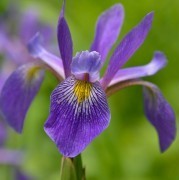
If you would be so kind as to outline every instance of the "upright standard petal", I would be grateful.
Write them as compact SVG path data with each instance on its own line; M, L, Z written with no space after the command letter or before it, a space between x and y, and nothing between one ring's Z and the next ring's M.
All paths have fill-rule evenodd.
M105 89L107 86L118 71L127 61L143 43L151 27L152 22L153 18L153 13L149 13L149 14L145 16L143 20L134 28L127 34L115 50L111 58L106 72L102 80L102 85Z
M108 86L112 86L120 82L128 80L140 78L142 77L154 75L156 73L161 69L166 66L167 62L165 55L161 52L158 51L154 53L154 56L151 62L146 65L142 66L135 67L122 69L117 72L117 73L112 80Z
M9 78L8 78L3 87L0 96L0 108L3 116L10 126L18 132L21 133L22 131L24 120L28 109L31 103L38 91L42 82L44 73L39 67L33 64L27 64L29 65L24 65L19 67L16 71L13 72Z
M104 62L108 53L112 46L115 42L116 41L121 29L123 23L124 15L124 10L122 5L120 4L116 4L109 9L103 13L101 15L98 19L96 26L96 32L94 40L91 47L91 51L96 51L100 53L101 54L101 58L104 64Z
M78 79L82 80L86 79L90 82L95 82L99 80L99 72L101 68L101 57L99 53L95 51L90 52L88 51L84 51L77 53L75 57L73 59L71 66L71 71L74 76Z
M159 89L154 85L150 83L151 84L147 84L147 86L144 86L144 101L145 113L148 119L155 128L158 134L161 152L164 152L171 144L175 138L176 134L176 128L175 115L173 110L169 104L164 98Z
M40 37L39 33L36 33L34 37L29 41L28 45L28 49L30 53L31 53L34 58L39 58L52 72L55 72L59 78L64 79L65 77L63 67L62 60L54 55L50 53L42 47L41 43L40 42Z
M58 43L61 55L62 61L63 59L63 64L65 73L65 77L71 76L69 75L71 74L70 67L71 63L73 54L73 45L70 31L67 23L64 17L64 7L65 5L63 3L62 11L61 11L58 23L57 31L57 35Z
M108 126L110 119L110 114L105 93L98 82L94 83L90 83L86 81L77 80L72 76L70 76L56 88L53 92L51 96L51 105L50 114L48 119L45 124L45 130L51 139L55 142L61 153L65 156L70 157L74 157L81 153L91 141L103 131Z

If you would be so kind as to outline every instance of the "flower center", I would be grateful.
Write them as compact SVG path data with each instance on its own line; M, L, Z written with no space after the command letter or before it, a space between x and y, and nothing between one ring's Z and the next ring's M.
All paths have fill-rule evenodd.
M88 51L83 51L78 53L77 53L75 57L73 59L71 66L71 71L75 78L79 80L83 80L91 82L95 82L99 80L99 71L101 68L101 57L99 53L95 51L90 52Z
M74 93L77 98L78 102L80 103L88 99L90 95L92 87L92 84L86 81L82 80L77 80L74 87Z

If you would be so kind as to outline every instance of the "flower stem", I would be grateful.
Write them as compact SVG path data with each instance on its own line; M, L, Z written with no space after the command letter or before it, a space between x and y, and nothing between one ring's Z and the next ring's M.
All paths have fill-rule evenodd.
M74 158L62 157L61 161L60 180L85 180L85 168L83 168L82 162L81 155L78 155L78 156Z

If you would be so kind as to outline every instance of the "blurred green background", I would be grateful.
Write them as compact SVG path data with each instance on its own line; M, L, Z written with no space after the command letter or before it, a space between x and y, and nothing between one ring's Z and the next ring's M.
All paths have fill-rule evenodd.
M110 96L109 101L112 117L109 128L104 132L94 141L87 148L82 154L83 162L86 168L87 179L90 180L141 180L160 179L179 180L179 141L178 136L170 148L163 154L160 153L157 135L154 129L145 118L143 111L142 94L141 87L132 87L122 90L111 97ZM162 91L165 97L170 103L174 109L177 119L179 119L179 107L178 103L179 83L179 12L179 0L140 0L136 1L130 0L123 0L119 1L115 0L75 0L67 0L66 11L66 17L72 34L74 45L74 52L88 49L93 39L96 19L100 13L116 3L122 3L125 9L125 21L118 41L150 11L155 11L155 15L152 29L145 42L126 65L129 66L143 65L150 61L155 50L160 50L164 52L168 58L168 66L154 76L146 79L158 85ZM40 180L59 180L60 162L61 157L55 145L44 132L43 125L48 115L49 109L49 95L58 83L51 73L47 73L45 80L27 115L24 128L22 135L16 134L13 130L9 128L9 136L7 146L12 149L23 149L25 153L25 157L24 162L21 167L26 173ZM62 2L58 0L20 0L18 5L21 11L25 11L29 6L33 6L37 8L43 21L50 23L56 31L56 26ZM0 166L0 179L5 180L10 178L8 166ZM2 11L9 2L5 0L0 0L0 10ZM17 3L18 1L11 1L11 3Z

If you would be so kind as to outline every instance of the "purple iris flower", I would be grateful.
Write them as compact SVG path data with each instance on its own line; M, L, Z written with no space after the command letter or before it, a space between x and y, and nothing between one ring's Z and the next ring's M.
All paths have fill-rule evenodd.
M45 38L44 37L45 42L43 43L46 45L51 43L48 42L52 41L52 37L53 31L51 27L48 24L42 23L36 10L32 8L27 9L25 12L20 12L18 11L20 10L13 6L11 6L7 8L7 10L0 17L0 53L2 56L3 62L0 71L0 91L2 87L7 78L18 66L28 62L34 61L34 59L29 53L27 47L26 47L28 42L34 35L37 31L40 31L41 33ZM14 22L16 22L16 25L14 25Z
M28 42L32 37L37 30L41 32L45 37L45 45L51 41L53 32L51 27L47 24L41 22L37 13L34 9L28 9L26 12L22 13L19 12L19 9L17 9L13 6L10 6L5 13L0 16L0 54L3 61L1 65L0 74L0 91L11 73L20 65L24 64L24 63L36 61L29 53L26 46ZM33 179L27 175L21 170L20 166L22 165L24 158L24 153L19 150L11 150L6 148L6 142L8 139L7 123L6 125L2 120L1 113L0 116L0 165L9 165L11 170L13 170L13 179L23 180L28 179ZM14 26L14 22L16 22L16 26Z
M123 66L143 43L151 28L153 17L153 13L147 14L138 25L133 28L123 39L114 51L110 59L104 76L100 77L99 72L102 67L111 48L116 41L123 23L124 15L124 10L122 4L116 4L102 14L98 19L96 26L96 33L93 42L89 51L88 50L79 52L73 57L73 44L69 28L64 16L64 5L60 14L57 31L58 43L61 55L61 58L57 57L46 50L40 43L39 35L37 34L30 41L28 47L32 55L37 58L36 62L24 65L18 68L10 77L6 82L3 88L0 98L1 111L8 123L18 132L22 131L25 116L30 104L37 93L40 87L42 80L43 68L49 69L61 82L54 90L51 95L51 100L50 113L44 127L45 131L48 135L55 143L62 154L68 157L75 157L85 149L89 143L108 127L111 118L110 111L107 101L107 97L122 88L134 85L142 85L143 89L145 113L148 119L155 128L158 134L161 152L165 151L170 145L174 139L176 134L175 117L174 113L171 107L164 98L157 86L153 84L139 79L142 77L149 76L154 74L166 65L167 60L164 54L158 51L154 53L152 60L147 65L122 69Z

